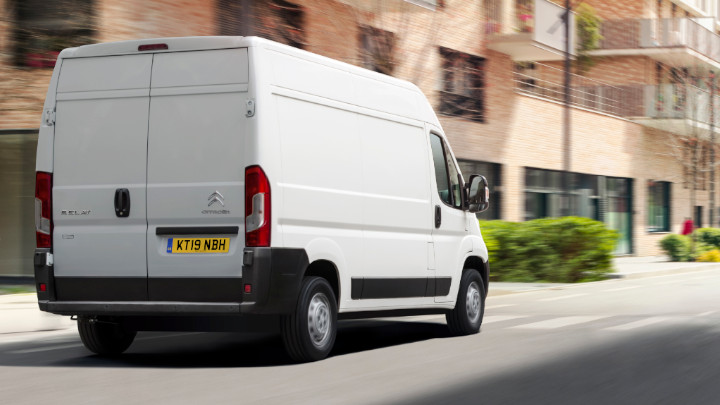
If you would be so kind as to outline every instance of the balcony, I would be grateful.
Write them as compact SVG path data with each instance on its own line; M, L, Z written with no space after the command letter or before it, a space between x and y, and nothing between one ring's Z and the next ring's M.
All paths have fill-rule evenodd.
M635 117L636 121L647 126L680 134L690 136L699 129L704 130L709 129L710 119L710 96L709 91L692 85L674 84L664 84L660 85L644 85L643 104L644 113L642 117ZM713 101L714 127L720 125L720 97L716 94Z
M573 106L596 112L629 119L646 126L687 136L693 136L700 130L706 134L710 121L710 96L706 89L687 84L673 84L651 85L636 84L626 85L611 85L581 76L573 74L570 95L570 102ZM517 64L514 73L515 92L561 103L564 99L564 88L562 84L562 70L538 63L531 64ZM720 129L720 95L714 95L714 125Z
M488 48L511 56L514 61L555 61L564 59L565 41L565 31L562 19L565 9L546 0L516 0L515 13L510 17L506 17L506 21L490 19L486 24L485 30L488 35ZM573 13L570 17L571 31L570 45L571 55L575 55L575 19Z
M602 39L598 50L592 51L591 55L602 56L633 55L646 55L669 66L678 67L694 66L700 63L709 65L709 67L720 68L720 37L712 31L713 18L669 18L667 19L637 19L607 20L602 22L601 29Z

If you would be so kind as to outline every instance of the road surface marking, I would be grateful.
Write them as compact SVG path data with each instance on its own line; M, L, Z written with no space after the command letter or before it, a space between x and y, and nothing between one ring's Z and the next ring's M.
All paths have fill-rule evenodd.
M589 294L583 293L579 293L581 294L576 294L564 296L555 297L542 299L538 301L544 301L546 302L560 300L578 297L587 295Z
M662 322L669 318L663 317L651 317L649 318L643 319L636 321L606 328L604 329L609 330L615 330L622 331L635 329L643 327Z
M410 321L424 321L445 319L445 315L436 314L434 315L430 315L418 316L408 317L398 318L399 320Z
M522 318L526 318L528 316L526 315L495 315L493 316L485 316L483 319L483 324L485 324L504 321L509 320Z
M24 354L40 352L66 349L82 347L82 344L66 344L68 345L48 346L42 347L29 349L15 350L7 353L14 354Z
M486 309L497 309L505 307L513 306L517 304L498 304L500 305L495 305L487 306Z
M697 315L697 317L704 317L715 313L718 311L708 311Z
M573 325L590 322L609 317L610 316L605 315L603 316L572 316L555 318L543 321L520 325L515 326L511 328L542 329L553 329Z
M611 289L605 290L601 292L613 292L626 290L638 288L641 286L626 286L628 287L623 287Z
M50 346L46 346L28 349L13 350L8 352L10 354L23 354L40 352L66 349L79 347L83 347L83 344L71 344ZM186 333L182 333L169 335L151 336L136 338L135 341L139 341L152 340L164 338L184 336L193 335L203 333L201 332L190 332Z

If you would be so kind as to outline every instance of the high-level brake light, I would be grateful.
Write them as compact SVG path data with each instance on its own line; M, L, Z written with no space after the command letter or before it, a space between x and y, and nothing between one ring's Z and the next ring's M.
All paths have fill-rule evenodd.
M157 44L150 44L142 45L138 46L138 51L147 51L162 50L166 50L168 49L168 45L164 43L159 43Z

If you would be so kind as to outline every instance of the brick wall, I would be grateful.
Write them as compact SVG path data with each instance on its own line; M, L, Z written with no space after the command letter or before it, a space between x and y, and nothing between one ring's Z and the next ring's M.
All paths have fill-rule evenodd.
M642 18L648 2L644 0L582 0L586 3L593 7L596 11L599 17L603 19L614 19L637 18ZM649 0L654 4L655 0Z
M96 5L97 9L99 33L98 42L106 42L146 38L185 36L203 36L216 34L215 1L209 0L200 1L188 0L97 0Z

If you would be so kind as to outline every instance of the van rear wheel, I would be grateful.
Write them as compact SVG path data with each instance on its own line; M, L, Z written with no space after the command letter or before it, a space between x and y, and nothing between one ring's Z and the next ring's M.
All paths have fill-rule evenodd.
M462 275L455 308L446 314L446 320L449 328L452 334L458 336L468 335L478 333L483 319L486 294L482 279L479 273L473 269L465 269Z
M120 324L96 318L86 317L80 316L77 321L78 329L83 345L89 350L100 355L116 355L125 351L133 342L137 332L124 329Z
M293 313L283 316L281 323L281 328L283 340L286 350L292 359L299 362L307 362L325 359L334 345L337 331L337 305L335 295L330 285L325 279L318 277L306 277L303 282L296 307Z

